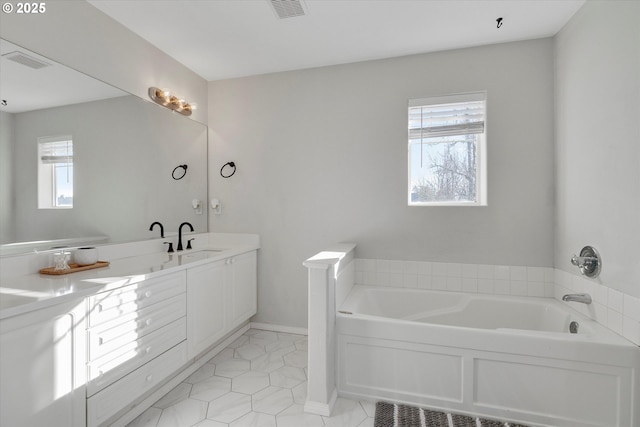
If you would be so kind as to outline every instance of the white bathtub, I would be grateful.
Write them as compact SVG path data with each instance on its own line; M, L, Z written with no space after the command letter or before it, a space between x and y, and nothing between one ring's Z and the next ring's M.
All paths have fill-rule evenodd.
M339 395L358 399L389 400L519 422L530 425L575 427L579 426L640 427L640 348L553 299L504 297L355 285L338 310L336 322L337 338L337 386ZM578 322L578 334L569 333L570 322Z

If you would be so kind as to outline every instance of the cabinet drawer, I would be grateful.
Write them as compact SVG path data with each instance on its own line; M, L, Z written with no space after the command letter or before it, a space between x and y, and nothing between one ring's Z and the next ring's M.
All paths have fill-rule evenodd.
M99 359L88 364L88 371L87 396L91 396L137 368L148 362L186 339L186 316L182 318L116 350L111 352Z
M134 342L146 335L186 315L186 294L183 293L172 298L144 308L136 312L130 313L110 322L102 324L88 330L89 361L93 361L121 347Z
M134 407L138 398L178 370L186 363L186 343L182 342L176 346L99 392L87 399L87 417L88 427L94 427L99 425L122 410L128 410Z
M89 304L89 327L97 326L101 323L115 319L145 307L159 302L186 291L186 276L184 272L180 272L154 279L147 280L111 291L101 293L88 298Z

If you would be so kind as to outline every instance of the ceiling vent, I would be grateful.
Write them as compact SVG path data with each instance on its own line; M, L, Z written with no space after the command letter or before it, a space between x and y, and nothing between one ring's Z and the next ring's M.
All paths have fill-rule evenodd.
M19 51L16 51L2 55L4 59L5 58L21 64L34 69L39 69L52 65L48 63L34 57L25 54Z
M302 0L269 0L276 13L280 19L302 16L306 14L304 5Z

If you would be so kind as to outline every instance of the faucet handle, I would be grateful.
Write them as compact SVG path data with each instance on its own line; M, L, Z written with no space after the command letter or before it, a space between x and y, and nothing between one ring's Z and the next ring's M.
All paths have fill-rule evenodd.
M581 251L579 256L575 255L570 260L572 264L580 269L581 274L591 278L594 278L598 276L602 267L602 260L598 252L592 246L585 246Z
M194 238L190 238L192 239L188 239L187 244L186 250L187 248L187 250L192 249L191 241L196 239Z
M171 242L163 242L163 244L167 244L169 245L168 247L168 251L166 252L170 253L173 253L174 251L173 247L173 243Z

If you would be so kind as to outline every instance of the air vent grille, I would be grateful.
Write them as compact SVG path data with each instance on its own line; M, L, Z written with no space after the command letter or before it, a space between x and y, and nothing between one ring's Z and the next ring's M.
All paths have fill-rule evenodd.
M52 65L48 63L41 60L25 54L19 51L15 51L1 56L7 59L21 64L34 69L40 69Z
M306 14L303 4L301 0L269 0L279 18L283 19L288 18L303 16Z

